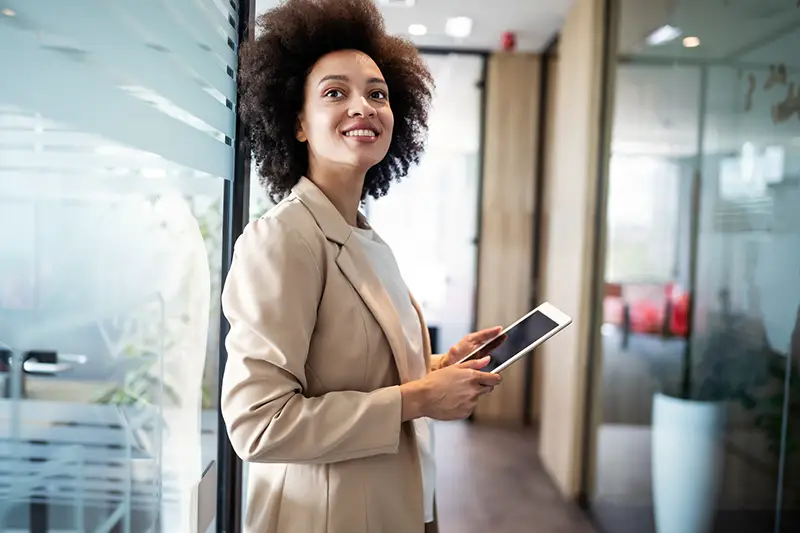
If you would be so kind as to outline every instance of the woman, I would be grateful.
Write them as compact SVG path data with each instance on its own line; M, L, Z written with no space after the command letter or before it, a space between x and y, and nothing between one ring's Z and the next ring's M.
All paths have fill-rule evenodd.
M223 311L232 326L226 340L228 353L221 402L229 437L238 455L250 463L246 533L416 533L435 531L433 445L427 419L463 419L472 412L479 396L490 391L500 377L479 371L489 360L453 364L501 331L496 327L467 336L443 356L431 356L426 325L401 276L391 252L357 209L367 194L377 198L387 193L391 180L401 178L421 155L430 99L431 76L413 46L386 34L380 14L371 0L291 0L259 17L260 36L243 47L241 58L241 105L263 185L280 204L247 227L238 242L223 294Z

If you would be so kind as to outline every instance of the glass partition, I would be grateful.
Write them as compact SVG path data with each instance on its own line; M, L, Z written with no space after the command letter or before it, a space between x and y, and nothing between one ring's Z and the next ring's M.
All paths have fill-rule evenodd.
M233 178L235 116L236 4L218 1L161 3L151 0L123 3L6 0L0 12L0 64L5 72L0 88L0 460L0 531L97 531L194 533L210 526L198 517L215 514L198 510L197 484L217 456L217 402L220 274L222 253L224 183Z
M597 433L587 494L595 520L607 533L764 533L800 531L800 375L800 99L796 88L800 81L800 64L795 53L800 43L800 11L794 3L685 1L676 2L612 0L615 34L612 44L610 155L602 295L601 344L594 349L596 375L593 399L602 403L588 429Z

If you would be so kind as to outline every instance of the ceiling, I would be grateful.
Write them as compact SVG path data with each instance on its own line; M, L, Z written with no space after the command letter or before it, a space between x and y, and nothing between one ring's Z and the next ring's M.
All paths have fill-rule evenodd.
M748 142L761 146L776 144L797 148L800 144L800 116L788 120L772 121L773 108L785 100L792 83L800 83L800 13L796 0L647 0L647 9L643 9L642 0L620 0L620 16L618 30L618 51L624 58L616 69L613 144L616 152L682 155L691 155L697 153L699 127L703 127L703 152L735 152ZM665 23L681 28L683 36L696 35L702 43L696 48L684 48L681 38L662 46L647 46L645 36ZM768 85L770 66L784 63L787 73L786 81ZM708 65L708 84L705 95L701 95L701 65ZM748 97L751 75L754 85L752 95Z
M419 47L482 50L494 50L500 48L501 34L506 31L517 32L517 48L521 51L542 51L561 27L573 0L494 0L490 2L483 0L417 0L414 7L401 6L397 0L391 0L388 6L379 1L386 20L387 29L391 34L407 37ZM444 30L447 18L465 15L473 19L473 32L468 38L458 41L446 35ZM408 36L408 27L412 24L424 24L429 32L423 37ZM256 9L259 14L279 4L279 0L256 0Z
M618 49L620 54L637 57L690 60L717 60L776 61L774 53L770 53L770 45L776 40L792 35L796 37L800 28L800 6L795 0L645 0L619 0ZM701 46L694 48L684 48L681 38L660 46L648 46L644 40L652 31L667 23L682 30L682 36L695 36L700 38ZM779 60L800 67L800 58L789 48L781 46L782 56Z

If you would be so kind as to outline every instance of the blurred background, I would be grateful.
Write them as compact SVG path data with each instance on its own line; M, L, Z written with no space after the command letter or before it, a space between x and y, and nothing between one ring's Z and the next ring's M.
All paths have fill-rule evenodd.
M473 329L512 322L539 303L549 301L573 317L575 323L507 372L502 386L483 400L469 422L437 423L437 494L441 532L644 533L786 533L800 531L800 58L800 5L794 0L494 0L378 0L390 32L415 42L434 76L436 88L426 157L386 198L365 203L363 211L392 248L429 324L435 350L444 351ZM245 224L273 206L261 188L236 113L237 52L241 42L254 37L254 17L279 3L271 0L139 0L135 2L0 0L0 532L240 532L247 471L231 450L218 414L218 387L225 356L219 295L235 241Z

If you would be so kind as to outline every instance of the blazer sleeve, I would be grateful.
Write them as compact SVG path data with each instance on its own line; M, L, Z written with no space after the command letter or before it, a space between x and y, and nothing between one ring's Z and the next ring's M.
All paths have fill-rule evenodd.
M221 410L233 448L243 460L255 462L328 463L387 453L397 453L401 432L401 394L397 386L383 388L372 392L338 391L315 397L306 397L307 382L305 367L311 338L317 319L317 310L325 279L325 275L310 246L297 231L278 219L267 217L251 223L236 243L234 258L223 289L222 309L231 327L225 341L228 355L224 371L221 395Z

